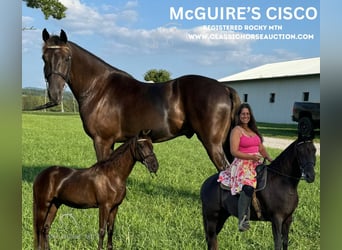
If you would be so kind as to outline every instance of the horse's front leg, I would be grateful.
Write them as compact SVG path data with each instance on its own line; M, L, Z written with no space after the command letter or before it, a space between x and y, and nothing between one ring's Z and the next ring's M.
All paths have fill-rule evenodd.
M208 221L208 219L205 223L205 227L206 238L208 250L218 250L217 232L216 229L217 225L217 221L216 220L212 220Z
M293 220L292 217L292 215L290 215L284 222L282 226L282 239L283 249L286 250L288 249L288 243L289 237L288 239L289 231L290 227Z
M272 221L272 230L274 241L274 249L277 250L281 250L282 248L282 220L279 218L274 217Z
M103 248L103 241L106 231L106 227L108 220L109 213L109 209L106 208L106 206L99 206L99 235L98 250L104 249Z
M110 212L107 225L107 229L108 241L107 248L109 249L113 249L112 239L114 230L114 226L116 215L118 210L118 206L117 206Z
M114 141L109 139L106 140L100 137L96 137L93 141L96 154L97 161L105 160L108 159L113 150L114 145Z
M217 145L203 142L203 144L207 151L209 157L214 164L218 172L222 171L229 167L230 167L230 165L227 159L222 146L221 144L217 144Z

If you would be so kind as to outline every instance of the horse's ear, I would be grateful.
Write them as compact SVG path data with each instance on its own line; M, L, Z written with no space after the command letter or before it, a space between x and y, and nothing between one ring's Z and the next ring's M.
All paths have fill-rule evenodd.
M60 36L60 40L66 43L68 41L67 36L64 30L62 29L61 28Z
M50 37L50 36L47 30L46 29L45 27L42 33L42 37L44 42L46 42Z
M313 140L314 138L314 130L311 123L307 120L303 120L298 123L298 139L301 140Z

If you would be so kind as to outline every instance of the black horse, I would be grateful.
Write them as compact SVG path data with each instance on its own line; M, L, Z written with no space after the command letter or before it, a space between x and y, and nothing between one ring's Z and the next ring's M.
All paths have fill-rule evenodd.
M44 43L43 48L44 72L48 87L49 102L36 108L41 109L58 105L62 99L63 86L67 83L78 102L80 114L85 132L92 138L98 160L107 159L117 142L123 142L142 130L151 129L151 137L154 142L162 142L183 135L189 138L195 134L202 143L212 161L218 170L223 170L229 165L227 160L232 160L229 148L229 143L225 144L234 119L235 111L240 104L239 96L235 90L222 84L216 80L202 76L194 75L183 76L164 83L152 84L139 82L127 73L111 66L99 58L67 39L66 33L62 30L59 36L51 36L45 28L42 34ZM225 150L223 144L227 146Z
M259 218L256 211L251 204L251 220L271 221L272 225L272 229L274 241L274 248L277 250L288 248L288 239L289 229L292 222L292 215L298 204L298 198L297 187L300 179L305 179L309 184L313 182L315 178L314 168L316 160L316 149L311 138L300 136L290 145L269 165L267 165L267 185L263 190L256 192L256 196L259 202L262 216ZM217 237L228 217L232 215L237 217L238 195L233 196L229 190L223 190L217 181L219 173L217 173L208 178L202 185L200 194L202 203L202 212L207 244L210 250L218 249Z

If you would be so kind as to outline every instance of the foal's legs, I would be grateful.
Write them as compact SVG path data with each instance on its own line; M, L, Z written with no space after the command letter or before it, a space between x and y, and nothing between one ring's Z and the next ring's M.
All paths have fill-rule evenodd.
M109 216L107 226L108 244L107 245L108 249L113 249L112 238L113 237L114 225L115 220L118 209L118 206L117 206L110 212Z
M36 235L37 233L38 246L34 246L39 248L40 249L44 249L45 250L50 249L49 244L49 231L52 223L56 215L58 208L55 204L51 204L50 207L46 206L37 207L35 222L34 227L35 225Z
M106 231L106 226L108 222L109 216L109 214L110 208L107 208L104 204L103 206L99 206L99 237L98 250L103 249L103 241Z

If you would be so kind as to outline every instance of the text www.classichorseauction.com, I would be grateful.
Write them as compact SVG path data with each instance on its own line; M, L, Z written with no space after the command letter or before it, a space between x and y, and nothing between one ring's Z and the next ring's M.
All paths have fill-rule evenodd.
M255 34L230 33L226 32L222 32L218 33L204 33L206 34L198 33L188 33L186 37L190 40L245 40L313 40L315 35L311 34L288 34L284 33L266 34L259 33Z
M189 40L247 40L311 40L315 39L314 34L302 33L298 34L281 32L283 31L283 25L204 25L199 28L197 33L193 32L186 33ZM241 33L245 31L249 33Z

